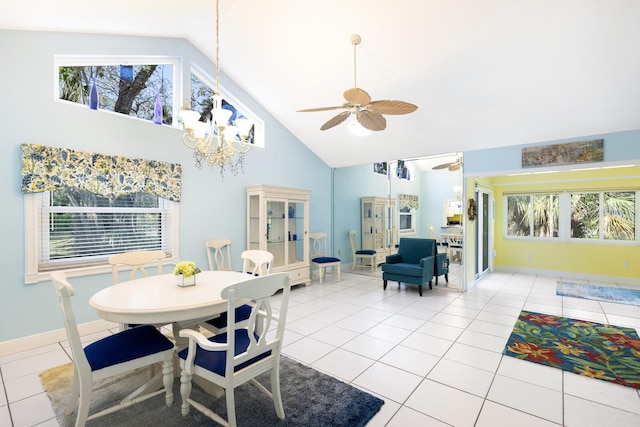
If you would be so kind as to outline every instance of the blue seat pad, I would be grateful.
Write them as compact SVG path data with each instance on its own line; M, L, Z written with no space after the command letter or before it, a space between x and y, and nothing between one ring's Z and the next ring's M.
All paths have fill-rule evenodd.
M357 249L356 254L365 255L375 255L376 253L376 251L374 250L358 250Z
M341 260L337 258L331 257L317 257L312 259L312 262L317 263L326 263L341 262Z
M382 271L387 273L400 275L420 277L424 275L424 269L418 264L399 263L391 264L386 263L382 265Z
M153 354L174 348L173 343L154 327L150 325L142 325L112 335L90 344L83 349L85 353L92 370L94 371Z
M227 351L209 351L197 346L194 364L221 376L225 375ZM235 331L235 355L245 352L249 345L249 337L247 329L239 329ZM245 367L265 358L271 354L270 350L235 367L234 371L239 371ZM227 333L223 333L209 338L209 341L219 343L227 343ZM185 361L188 353L188 347L178 353L178 356Z
M243 321L249 319L251 313L252 307L246 304L235 309L235 318L236 322ZM227 312L223 312L218 317L209 320L205 322L219 329L226 328L228 323Z

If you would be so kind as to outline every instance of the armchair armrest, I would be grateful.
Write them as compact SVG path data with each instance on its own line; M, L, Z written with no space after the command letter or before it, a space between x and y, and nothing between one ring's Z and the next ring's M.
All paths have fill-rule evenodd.
M393 264L400 263L402 262L402 258L400 254L396 253L397 254L393 254L386 256L386 263L389 264Z

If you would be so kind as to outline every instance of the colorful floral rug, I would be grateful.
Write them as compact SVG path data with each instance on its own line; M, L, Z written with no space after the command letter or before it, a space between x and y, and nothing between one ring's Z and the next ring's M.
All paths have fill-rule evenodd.
M558 295L595 300L636 305L640 305L640 290L615 287L601 286L587 284L562 281L557 281L556 295Z
M520 359L554 367L578 374L628 386L640 390L640 338L634 329L526 311L522 311L502 354Z

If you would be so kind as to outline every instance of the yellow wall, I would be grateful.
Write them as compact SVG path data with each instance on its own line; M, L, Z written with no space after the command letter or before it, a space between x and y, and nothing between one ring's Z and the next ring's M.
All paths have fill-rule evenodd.
M495 232L494 247L496 254L494 261L494 268L545 270L552 272L567 272L572 276L587 275L620 277L629 279L640 278L640 248L637 243L625 244L604 244L554 241L514 240L504 239L504 210L503 195L509 193L581 191L614 189L619 190L636 190L640 188L640 167L595 170L497 177L489 178L488 185L494 189L495 205Z

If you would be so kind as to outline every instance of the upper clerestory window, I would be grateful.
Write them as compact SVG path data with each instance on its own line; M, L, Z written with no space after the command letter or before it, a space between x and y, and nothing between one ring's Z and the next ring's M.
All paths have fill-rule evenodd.
M161 57L83 57L55 56L55 68L57 75L56 99L85 105L89 108L110 111L165 125L172 125L177 122L176 116L179 111L179 95L175 89L180 63L179 58Z

